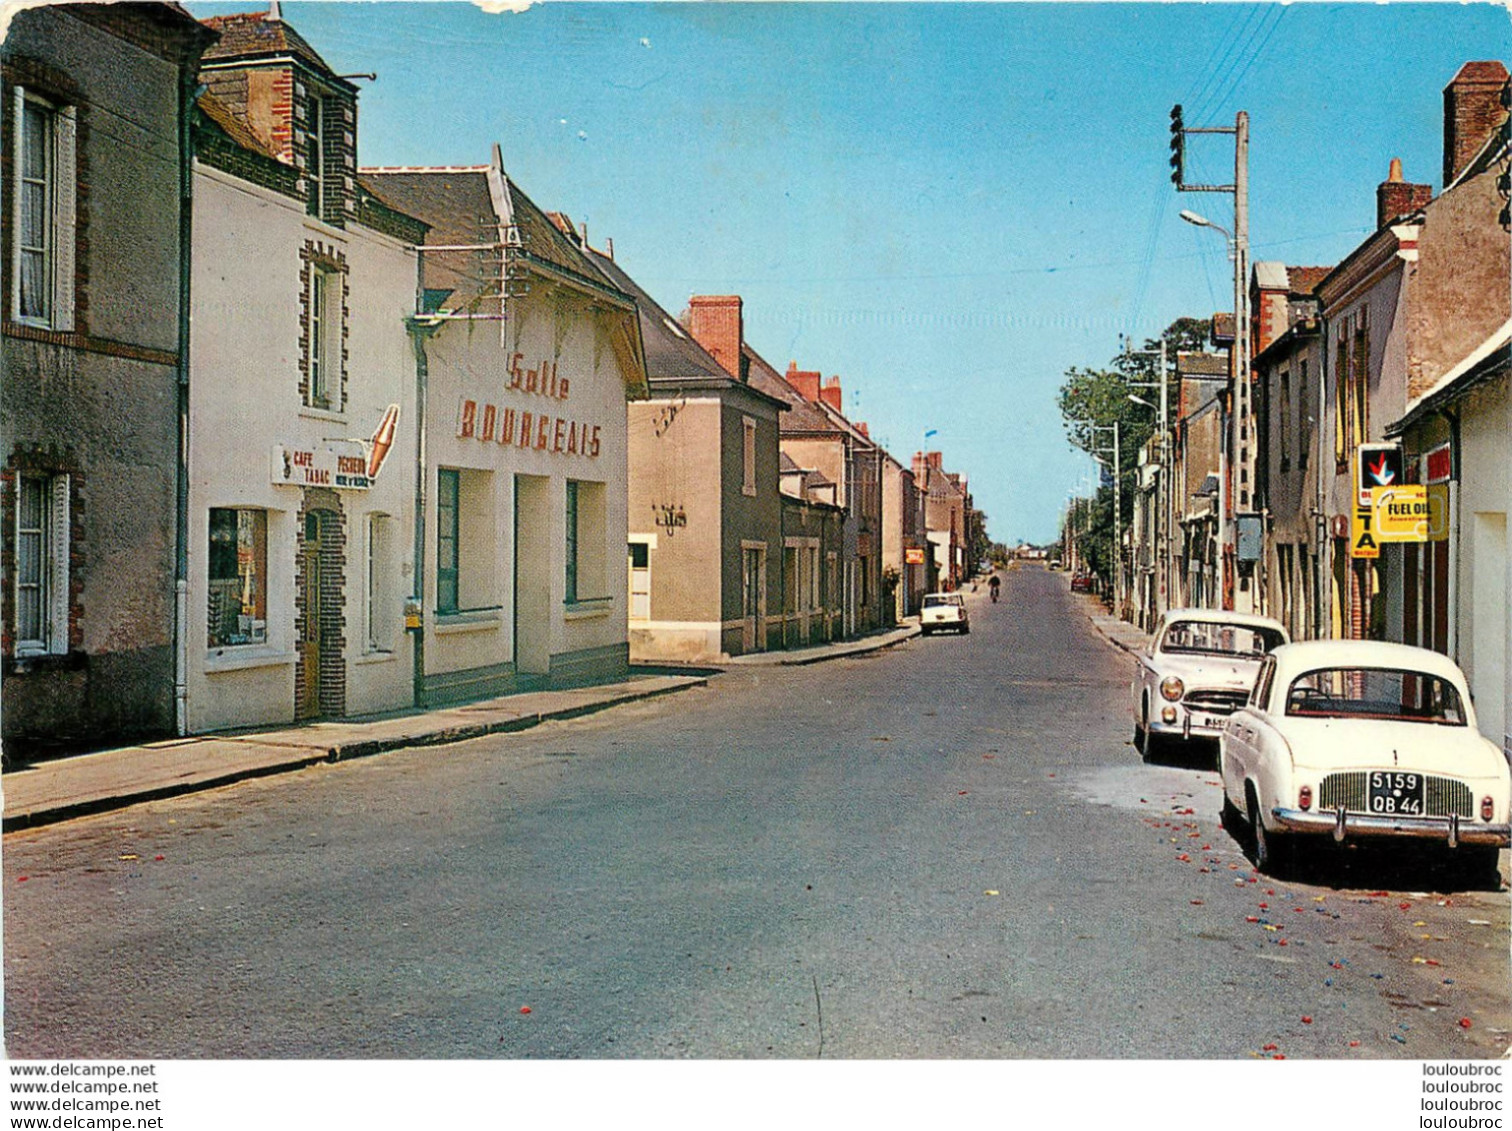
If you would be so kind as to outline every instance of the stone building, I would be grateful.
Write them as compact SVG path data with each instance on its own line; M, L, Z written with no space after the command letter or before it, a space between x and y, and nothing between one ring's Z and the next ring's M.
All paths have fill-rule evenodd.
M0 274L4 384L0 400L0 552L3 556L3 739L8 759L172 733L182 726L181 659L188 638L177 590L187 568L179 552L186 470L180 458L188 368L188 224L180 205L191 189L189 125L198 55L216 38L175 4L41 6L14 12L3 48L3 121L0 125L0 209L5 269Z

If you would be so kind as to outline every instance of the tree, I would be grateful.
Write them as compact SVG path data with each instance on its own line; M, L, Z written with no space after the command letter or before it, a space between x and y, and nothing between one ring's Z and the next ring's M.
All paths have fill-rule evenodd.
M1141 449L1154 433L1159 420L1147 405L1158 404L1159 390L1138 387L1155 382L1160 342L1165 340L1168 362L1174 363L1178 353L1201 350L1208 342L1212 322L1206 319L1180 318L1168 326L1157 339L1147 339L1140 351L1119 351L1104 369L1070 368L1056 399L1070 443L1105 463L1104 488L1099 490L1086 543L1093 570L1106 581L1112 577L1113 507L1112 476L1117 475L1121 520L1126 525L1133 517L1133 479ZM1179 405L1179 382L1173 377L1173 363L1166 374L1168 405ZM1112 468L1114 423L1118 431L1119 467ZM1135 403L1130 396L1137 396L1148 404Z

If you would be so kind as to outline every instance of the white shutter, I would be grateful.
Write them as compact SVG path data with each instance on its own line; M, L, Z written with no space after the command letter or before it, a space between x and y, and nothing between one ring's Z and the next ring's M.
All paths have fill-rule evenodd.
M53 328L62 331L72 331L75 327L75 294L77 150L77 117L75 107L63 107L54 116L55 181L53 225L54 237L54 279Z
M65 473L52 477L49 484L51 493L48 512L47 560L48 580L47 641L49 652L65 655L69 649L70 572L70 478Z

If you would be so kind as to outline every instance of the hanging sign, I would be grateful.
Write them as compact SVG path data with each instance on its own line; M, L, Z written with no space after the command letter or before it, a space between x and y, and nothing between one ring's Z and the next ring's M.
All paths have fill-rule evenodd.
M1355 460L1355 480L1357 491L1357 505L1362 506L1373 506L1371 492L1377 488L1400 487L1405 483L1403 454L1400 446L1395 444L1363 444L1358 447Z
M369 460L354 443L351 452L338 452L328 445L304 447L276 445L271 450L271 480L274 485L325 487L341 490L366 490L371 488L373 479L369 472Z
M925 551L921 548L907 548L905 551L905 564L910 565L921 565L925 564Z
M1375 488L1371 492L1375 521L1375 537L1378 542L1423 542L1428 540L1431 520L1431 510L1427 488L1420 485L1404 485L1395 487Z

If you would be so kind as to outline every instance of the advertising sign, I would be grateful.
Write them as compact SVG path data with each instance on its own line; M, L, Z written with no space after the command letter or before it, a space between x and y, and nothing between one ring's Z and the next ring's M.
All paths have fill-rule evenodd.
M1403 453L1400 446L1395 444L1365 444L1358 447L1355 460L1355 478L1358 506L1364 507L1372 505L1371 491L1378 488L1395 487L1405 484Z
M1404 485L1395 487L1375 488L1372 492L1375 521L1374 532L1377 542L1423 542L1428 540L1431 513L1427 487L1419 485Z

